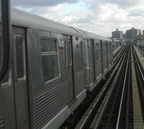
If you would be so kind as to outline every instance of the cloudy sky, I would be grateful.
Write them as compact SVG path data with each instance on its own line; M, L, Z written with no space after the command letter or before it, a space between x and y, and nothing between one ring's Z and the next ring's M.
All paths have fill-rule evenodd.
M125 31L134 27L138 29L144 30L144 4L143 0L11 0L11 2L12 6L21 9L47 18L64 24L83 29L84 30L92 32L102 36L111 37L111 32L115 30L117 28L120 30L125 32Z

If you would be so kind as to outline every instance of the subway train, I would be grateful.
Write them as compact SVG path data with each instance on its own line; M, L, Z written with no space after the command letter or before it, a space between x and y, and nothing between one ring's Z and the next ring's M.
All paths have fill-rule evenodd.
M112 41L107 38L76 28L52 21L33 14L28 13L14 8L12 8L11 13L12 26L11 43L13 48L12 51L12 65L7 76L4 81L0 86L0 129L57 129L73 112L82 102L86 97L88 93L93 91L93 90L97 85L106 75L111 69L113 61Z

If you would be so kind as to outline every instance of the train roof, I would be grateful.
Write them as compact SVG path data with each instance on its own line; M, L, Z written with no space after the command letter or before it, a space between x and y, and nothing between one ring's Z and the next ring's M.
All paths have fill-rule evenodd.
M112 41L108 39L109 38L104 37L88 32L72 27L56 22L42 17L37 15L26 12L15 8L12 8L11 12L12 14L12 24L14 25L30 28L42 30L47 31L51 31L57 33L62 33L62 34L78 36L92 38L100 40L103 40Z
M100 40L111 41L111 40L105 37L91 33L77 28L71 27L74 29L78 32L82 34L83 36L83 37L95 39Z
M12 9L11 11L12 15L12 24L15 25L25 27L36 29L47 31L53 31L51 32L61 33L69 35L81 36L81 34L75 31L75 30L68 26L54 21L44 18L40 16L23 11L13 8Z
M92 32L89 32L79 29L81 31L90 38L95 39L108 41L112 41L111 40L105 37L91 33Z

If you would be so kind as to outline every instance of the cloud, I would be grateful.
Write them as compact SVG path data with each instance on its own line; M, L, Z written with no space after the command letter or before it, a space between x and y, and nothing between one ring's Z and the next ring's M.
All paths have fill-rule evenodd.
M127 8L138 5L144 2L142 1L144 0L83 0L87 3L91 3L93 6L93 7L97 5L110 4L116 5L121 8Z
M140 6L136 9L130 10L128 16L133 17L144 17L144 9L142 4L141 6Z
M138 29L143 29L144 23L144 10L142 0L136 0L138 1L132 0L83 0L77 1L79 0L68 0L70 1L65 0L53 1L51 0L47 1L45 0L41 1L37 0L27 1L16 0L12 0L13 4L14 2L15 1L15 7L16 7L41 16L61 23L75 27L101 35L108 37L111 36L111 32L115 30L117 28L122 31L125 31L134 27Z
M34 6L32 7L37 6L52 6L65 3L75 3L79 1L77 0L12 0L11 4L12 2L12 6Z
M124 6L124 8L127 7L135 6L142 2L142 0L102 0L105 4L106 2L109 3L113 4L118 5L118 6L123 8Z

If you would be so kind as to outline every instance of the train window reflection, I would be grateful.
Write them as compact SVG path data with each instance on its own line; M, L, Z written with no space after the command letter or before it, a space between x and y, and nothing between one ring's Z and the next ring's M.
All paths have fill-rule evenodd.
M58 63L57 59L57 55L46 55L48 56L43 56L42 59L43 73L45 83L46 82L59 76Z
M56 51L57 51L56 42L56 40L50 39L49 40L45 38L44 37L41 41L41 51L43 52Z
M24 69L25 67L24 62L25 64L24 58L25 60L24 54L25 56L24 51L24 46L23 37L21 36L16 36L15 40L16 50L16 66L17 74L17 78L19 81L24 79L24 74L25 76Z
M42 61L43 77L45 82L47 82L56 78L59 77L59 68L58 57L57 48L56 39L42 38L41 41L41 47L42 57Z

